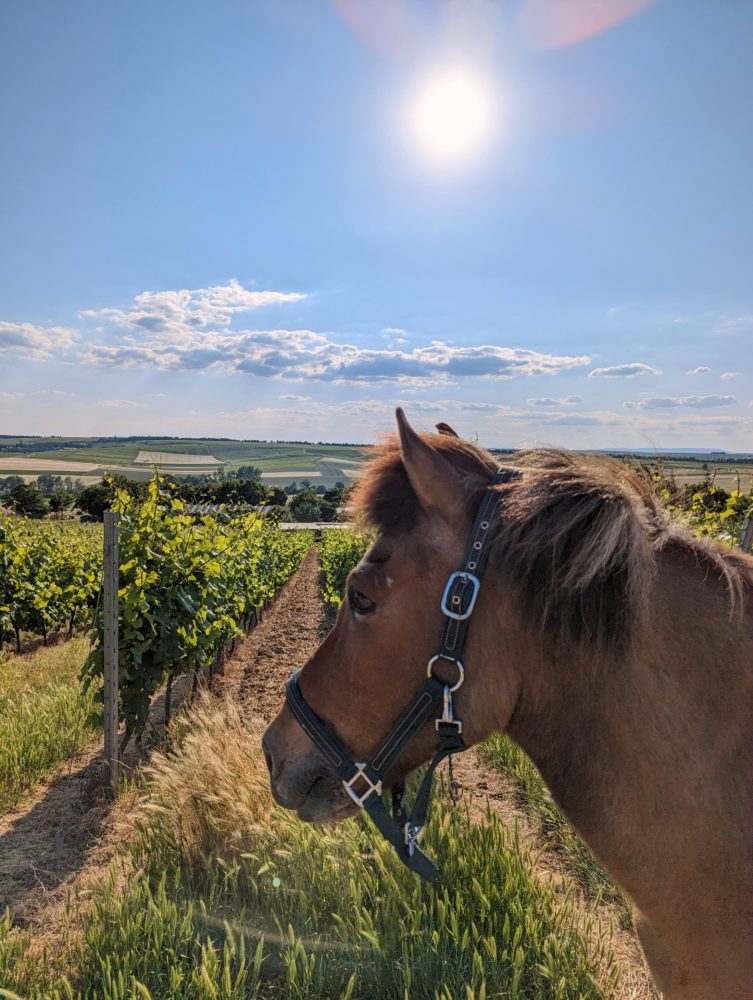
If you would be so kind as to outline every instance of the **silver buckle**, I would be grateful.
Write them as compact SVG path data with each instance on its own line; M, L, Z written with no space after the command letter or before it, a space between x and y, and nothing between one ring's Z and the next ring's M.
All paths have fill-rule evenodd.
M424 829L424 827L413 826L409 821L404 825L404 841L409 856L412 857L420 844Z
M462 735L462 721L454 718L453 709L452 689L445 685L444 691L443 704L443 711L441 716L435 720L435 728L438 733L440 729L441 724L456 726L457 735Z
M347 793L359 807L364 808L364 803L370 795L374 793L381 797L382 792L382 781L378 780L375 784L365 772L367 762L353 762L358 771L347 781L343 780L343 785ZM360 777L367 783L368 787L360 796L353 786Z
M480 588L480 580L474 575L466 571L454 571L450 576L445 588L441 603L441 610L448 617L454 620L459 621L468 619L472 614ZM460 612L452 611L448 606L448 601L450 596L450 592L456 580L471 581L473 589L469 604L465 612Z
M437 660L441 659L454 664L458 671L458 680L454 685L444 687L452 693L459 689L462 685L464 681L464 667L462 661L456 657L452 657L441 654L436 654L428 661L427 670L427 676L433 676L433 667Z

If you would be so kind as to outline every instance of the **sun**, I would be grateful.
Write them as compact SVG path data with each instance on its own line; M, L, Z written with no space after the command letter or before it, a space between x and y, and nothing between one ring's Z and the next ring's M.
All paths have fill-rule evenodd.
M419 92L412 110L412 129L415 136L428 152L439 159L448 160L456 159L468 154L479 145L490 129L491 113L489 96L481 82L462 70L454 70L440 75L428 81Z

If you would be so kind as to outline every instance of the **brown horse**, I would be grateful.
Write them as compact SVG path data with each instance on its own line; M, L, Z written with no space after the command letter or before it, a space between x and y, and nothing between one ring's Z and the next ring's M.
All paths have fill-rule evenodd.
M637 932L656 983L667 1000L751 1000L753 996L753 612L749 598L753 558L698 540L668 519L643 479L618 462L559 452L533 452L522 458L522 478L497 487L502 513L471 626L465 656L466 680L454 703L468 743L478 743L494 730L506 731L534 760L559 806L635 904ZM399 438L383 447L358 486L357 508L379 535L348 581L348 595L334 628L302 671L299 688L313 709L360 760L367 760L422 682L441 626L440 597L449 573L458 567L476 510L497 466L490 455L441 428L441 434L418 436L398 410ZM267 731L265 745L276 800L309 821L326 822L350 816L356 807L286 707ZM398 763L387 784L397 782L433 754L437 736L430 721Z

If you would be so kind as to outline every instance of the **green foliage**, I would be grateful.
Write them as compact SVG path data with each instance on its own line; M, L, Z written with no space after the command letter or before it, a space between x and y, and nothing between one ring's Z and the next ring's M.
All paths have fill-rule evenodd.
M688 523L692 530L697 534L710 537L727 545L739 545L742 528L746 517L753 515L753 493L746 493L736 490L729 494L711 485L706 488L698 489L693 492L689 503L684 509L670 506L670 510Z
M7 499L7 505L16 513L34 519L44 518L48 511L48 504L42 492L35 483L22 482L10 490Z
M295 520L302 523L312 523L322 520L322 515L319 497L312 488L307 488L293 495L289 504L289 509L294 516Z
M72 630L76 623L90 616L97 599L101 577L102 539L101 528L70 523L35 522L0 516L0 636L12 630L19 650L22 631L45 636L54 628L64 626Z
M123 490L117 492L112 508L120 514L119 640L120 714L132 732L144 729L151 699L168 674L178 674L203 667L212 661L223 642L236 636L255 610L273 597L281 585L297 568L309 543L301 533L279 531L273 523L251 512L200 516L185 514L184 503L166 488L165 480L157 476L149 483L147 501L140 503ZM103 670L103 623L100 615L96 625L95 645L83 671L88 679L100 677Z
M102 516L105 510L109 509L111 498L110 492L107 487L105 481L98 483L94 483L86 487L78 496L76 500L76 506L82 512L97 520L102 520Z
M373 540L371 533L335 529L323 531L317 546L322 570L322 588L324 600L334 608L339 608L342 603L345 581L349 573L359 561Z
M649 468L649 472L655 492L673 516L684 523L696 534L713 539L729 546L740 545L742 529L746 518L753 517L753 491L743 492L739 488L729 492L715 485L712 478L678 488L671 477L660 468Z

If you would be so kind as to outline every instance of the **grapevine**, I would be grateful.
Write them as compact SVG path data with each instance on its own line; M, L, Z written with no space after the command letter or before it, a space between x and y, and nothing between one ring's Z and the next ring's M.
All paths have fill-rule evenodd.
M141 732L146 722L151 700L166 678L201 668L212 662L223 642L236 636L255 610L263 606L297 568L308 546L304 532L281 532L274 523L250 511L239 513L214 512L200 516L187 512L182 501L174 496L158 476L151 481L146 501L140 502L123 491L117 493L113 508L120 516L119 617L119 677L120 713L130 731ZM103 672L103 621L99 614L95 626L94 646L83 669L88 682Z
M13 517L0 517L0 640L4 632L10 632L15 636L16 649L20 652L22 632L46 637L54 629L64 627L71 633L76 625L89 618L98 594L101 580L102 534L100 526L32 521Z
M353 569L373 540L369 533L345 530L331 530L322 532L318 548L323 577L322 588L324 601L338 609L342 603L344 586L348 573Z

